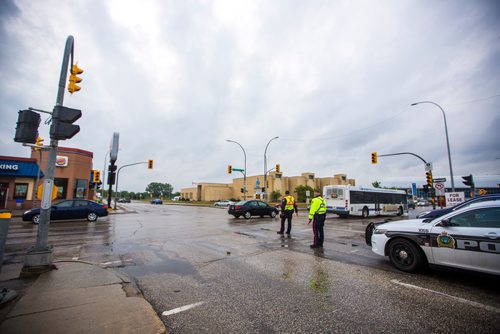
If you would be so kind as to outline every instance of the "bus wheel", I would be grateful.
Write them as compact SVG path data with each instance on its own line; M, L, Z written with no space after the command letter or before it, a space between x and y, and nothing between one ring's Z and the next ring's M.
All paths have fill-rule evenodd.
M369 214L369 211L367 207L365 206L362 211L362 216L363 218L367 218Z
M397 215L400 216L404 215L403 214L403 208L400 206L398 209Z

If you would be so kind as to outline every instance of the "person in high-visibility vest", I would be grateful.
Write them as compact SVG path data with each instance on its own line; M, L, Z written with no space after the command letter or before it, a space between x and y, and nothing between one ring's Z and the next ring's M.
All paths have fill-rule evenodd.
M291 233L292 223L293 212L295 211L298 217L298 211L296 203L294 197L289 194L291 193L287 190L285 193L286 196L282 198L281 207L281 229L276 233L283 235L284 233L285 220L288 220L286 235L287 233L287 237L291 237Z
M320 191L315 190L315 197L312 199L309 212L309 217L308 226L313 221L313 227L314 239L313 244L310 245L311 248L323 248L324 236L324 224L326 216L326 201L322 197Z

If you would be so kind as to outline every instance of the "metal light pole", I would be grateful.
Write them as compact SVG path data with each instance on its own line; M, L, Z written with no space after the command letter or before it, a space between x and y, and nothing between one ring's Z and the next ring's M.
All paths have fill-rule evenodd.
M438 107L442 112L444 119L445 131L447 147L449 164L450 173L452 189L453 193L455 191L453 173L451 157L449 141L447 126L446 116L444 111L442 107L436 103L431 101L422 101L420 102L412 103L411 106L415 106L419 104L427 103L432 104Z
M279 138L279 136L277 136L271 139L270 139L266 146L264 153L264 191L263 196L265 201L267 201L267 159L266 155L268 147L271 142L272 141Z
M107 151L105 156L104 163L103 171L102 175L101 194L101 199L104 203L104 193L105 189L104 189L106 182L105 184L106 174L107 162L107 158L109 154L109 151Z
M121 166L118 170L116 176L116 184L115 197L114 206L114 210L116 210L117 199L118 193L118 189L119 173L121 169L127 167L140 164L147 164L147 162L136 162L138 163L134 163Z
M235 141L231 140L225 140L228 142L234 143L238 145L242 150L244 154L244 173L243 171L244 179L244 188L243 186L244 192L244 200L246 200L247 196L246 178L246 153L244 149L241 144Z
M35 246L27 251L22 272L29 273L33 271L42 272L52 270L52 246L48 244L48 236L50 220L52 189L53 191L56 159L58 144L58 139L51 138L48 152L46 172L44 178L44 190L42 196L39 221ZM73 65L74 38L71 35L67 37L62 62L55 107L63 105L67 75L69 66ZM58 122L58 119L53 119L52 122Z

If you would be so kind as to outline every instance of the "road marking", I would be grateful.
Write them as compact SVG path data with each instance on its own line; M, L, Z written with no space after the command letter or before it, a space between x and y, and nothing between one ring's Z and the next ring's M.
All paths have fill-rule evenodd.
M185 311L190 309L201 305L205 303L203 302L198 302L196 303L190 304L167 311L163 312L162 315L165 316L171 315Z
M489 311L497 313L500 313L500 308L497 308L492 306L486 305L466 299L459 297L458 297L441 292L433 290L402 282L396 279L392 279L391 282L408 288L430 292L436 294L450 298L468 305L488 310Z

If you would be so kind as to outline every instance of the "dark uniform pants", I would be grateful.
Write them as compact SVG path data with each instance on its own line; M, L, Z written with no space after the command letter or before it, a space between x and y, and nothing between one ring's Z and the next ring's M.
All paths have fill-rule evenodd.
M287 228L287 232L285 233L290 234L291 232L292 224L293 210L283 210L282 212L283 216L281 219L281 227L280 232L281 234L284 232L285 220L288 220Z
M324 237L324 223L326 218L326 214L318 214L314 216L313 225L314 240L313 245L319 247L323 247Z

